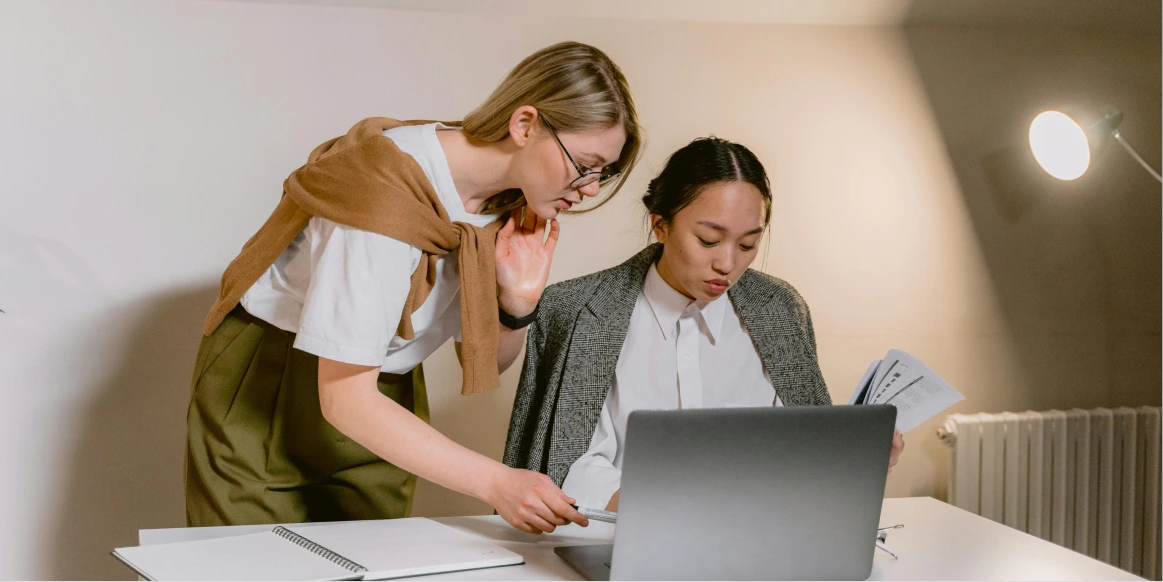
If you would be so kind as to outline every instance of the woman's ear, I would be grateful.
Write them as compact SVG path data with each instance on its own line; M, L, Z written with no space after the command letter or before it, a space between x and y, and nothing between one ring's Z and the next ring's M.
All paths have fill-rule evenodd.
M650 217L652 232L658 241L660 243L665 244L668 234L668 225L665 219L661 215L651 214Z
M518 147L523 147L534 135L537 131L538 127L538 112L536 108L532 106L525 105L516 109L511 116L509 122L509 136Z

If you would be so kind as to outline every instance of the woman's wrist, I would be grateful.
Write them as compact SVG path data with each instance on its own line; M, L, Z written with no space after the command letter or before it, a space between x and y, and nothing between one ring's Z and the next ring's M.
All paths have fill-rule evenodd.
M511 316L519 318L524 317L532 313L537 307L540 297L540 292L533 294L527 293L523 294L517 293L510 293L502 289L498 294L498 302L500 309Z
M469 493L492 507L496 508L498 501L496 498L496 493L499 489L498 485L503 482L506 473L510 468L503 464L490 459L491 462L487 465L482 479L477 480L478 486L478 490Z

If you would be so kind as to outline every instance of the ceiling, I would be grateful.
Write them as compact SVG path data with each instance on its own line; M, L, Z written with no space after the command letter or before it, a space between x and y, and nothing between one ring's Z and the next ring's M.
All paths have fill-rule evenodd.
M866 26L1049 26L1159 34L1161 26L1161 1L1154 0L588 0L584 2L557 0L227 0L253 2L316 5L373 7L432 12L467 13L520 13L539 16L612 18L635 20L664 20Z
M930 25L975 26L1029 26L1091 29L1105 31L1129 31L1159 35L1161 28L1161 2L1157 0L913 0L902 18L902 24L907 26Z

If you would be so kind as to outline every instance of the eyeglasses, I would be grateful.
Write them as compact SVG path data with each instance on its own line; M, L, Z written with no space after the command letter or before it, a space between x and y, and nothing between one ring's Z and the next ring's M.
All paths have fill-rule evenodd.
M568 159L578 173L578 177L570 182L569 188L578 189L593 183L598 180L603 184L616 177L620 172L615 162L607 165L600 171L589 168L576 162L572 157L561 141L555 129L543 115L539 114L540 121L545 124Z

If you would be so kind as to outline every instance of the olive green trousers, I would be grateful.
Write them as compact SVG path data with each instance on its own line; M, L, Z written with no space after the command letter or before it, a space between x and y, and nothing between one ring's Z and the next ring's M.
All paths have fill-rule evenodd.
M342 434L323 418L318 400L318 357L293 348L295 335L259 320L238 306L201 344L195 367L188 419L185 489L188 526L206 526L396 518L409 516L417 477L381 459ZM419 365L412 372L400 375L381 373L378 382L380 391L428 423L429 411L422 369Z

